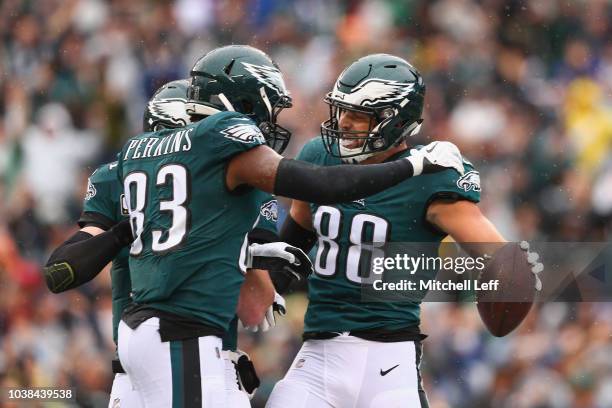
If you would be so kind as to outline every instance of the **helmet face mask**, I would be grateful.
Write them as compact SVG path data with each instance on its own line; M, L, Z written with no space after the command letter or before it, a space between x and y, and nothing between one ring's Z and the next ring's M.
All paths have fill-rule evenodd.
M281 96L271 108L270 120L262 122L258 125L264 136L267 145L280 154L286 149L291 137L291 132L285 128L278 124L278 117L284 108L290 108L292 104L290 97Z
M342 158L346 162L358 162L388 149L387 143L380 130L383 127L391 120L392 111L388 108L371 108L351 105L339 101L333 98L331 92L323 99L329 106L330 112L328 120L321 125L321 134L327 151L334 156ZM353 112L362 115L367 115L369 122L368 130L342 130L340 127L340 121L341 115L346 112ZM349 143L357 146L353 147L346 147Z
M272 60L263 52L252 47L234 45L215 49L197 61L191 71L191 82L188 93L187 111L190 115L201 118L223 111L236 111L244 114L254 121L261 130L268 145L279 153L285 149L290 139L291 133L276 122L281 111L292 106L290 95L285 86L281 72Z
M421 77L411 65L403 59L385 54L375 54L361 58L349 66L339 77L332 92L328 93L324 99L330 108L329 119L321 124L321 136L327 151L332 155L347 163L357 163L400 144L408 137L417 134L420 128L425 86ZM344 112L352 112L370 117L370 126L368 131L342 130L339 116ZM364 142L358 143L346 143L356 139Z

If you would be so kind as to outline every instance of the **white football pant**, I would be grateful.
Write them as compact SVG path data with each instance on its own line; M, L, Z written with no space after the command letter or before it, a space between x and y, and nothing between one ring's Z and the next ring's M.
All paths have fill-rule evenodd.
M121 321L119 327L118 353L122 365L129 377L135 390L139 393L146 408L170 408L174 407L195 408L228 408L225 379L226 362L221 356L222 342L218 336L209 336L179 341L162 342L159 333L159 318L151 317L134 330Z
M388 343L370 341L344 334L331 339L306 341L295 358L290 369L283 379L276 384L265 408L404 408L428 408L428 403L422 386L419 368L422 348L420 342L411 341Z
M128 408L126 407L142 408L143 405L140 399L140 395L134 390L127 374L118 373L114 376L108 408Z

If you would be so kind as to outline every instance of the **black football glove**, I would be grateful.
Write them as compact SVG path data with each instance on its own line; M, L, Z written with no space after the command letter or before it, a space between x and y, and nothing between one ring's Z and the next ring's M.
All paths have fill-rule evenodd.
M247 268L280 271L284 271L298 280L308 276L314 270L311 262L307 255L300 249L283 242L273 242L264 244L250 244L247 259Z
M224 355L234 364L239 385L240 390L246 393L250 401L255 394L260 384L260 381L258 377L254 366L248 354L240 350L236 350L235 352L231 351L223 351Z

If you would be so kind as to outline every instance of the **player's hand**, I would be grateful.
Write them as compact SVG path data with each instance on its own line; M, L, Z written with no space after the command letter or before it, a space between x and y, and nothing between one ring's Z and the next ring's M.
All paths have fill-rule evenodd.
M296 279L300 280L302 276L307 276L314 270L311 262L307 255L300 249L283 242L273 242L264 244L250 244L247 259L247 268L251 268L267 270L283 270L295 276Z
M276 326L275 312L282 316L286 316L286 306L284 298L279 294L275 292L274 302L271 304L266 312L265 317L262 322L258 325L254 327L245 327L249 330L253 332L261 331L265 332Z
M260 384L260 382L253 364L248 354L240 350L236 350L235 352L229 351L224 351L227 357L233 363L235 368L240 390L248 395L249 400L251 400L255 394Z
M452 168L458 171L462 176L464 173L463 159L458 148L453 143L445 141L435 141L420 149L412 149L409 156L406 159L410 161L413 167L413 176L438 172L448 168Z
M538 292L542 290L542 283L538 275L543 271L544 265L540 262L538 262L539 258L539 254L536 252L530 251L530 244L526 241L521 241L519 245L521 249L526 253L527 261L531 267L531 271L535 277L535 288Z

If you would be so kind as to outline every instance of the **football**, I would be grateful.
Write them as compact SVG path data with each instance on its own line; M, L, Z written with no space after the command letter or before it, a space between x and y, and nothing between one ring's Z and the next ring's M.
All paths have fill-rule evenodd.
M531 271L531 267L528 263L526 255L521 249L518 243L508 243L496 251L482 272L479 278L479 284L498 280L499 284L496 289L479 291L477 295L477 306L481 319L491 334L497 337L505 336L517 328L527 315L532 307L535 293L535 277Z

